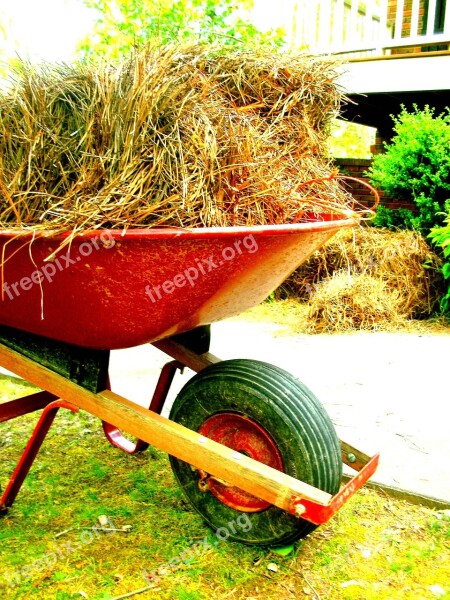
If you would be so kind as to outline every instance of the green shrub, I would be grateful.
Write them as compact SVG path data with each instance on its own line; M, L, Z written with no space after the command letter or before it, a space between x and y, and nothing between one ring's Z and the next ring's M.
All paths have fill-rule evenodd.
M368 223L377 227L386 228L391 230L406 229L415 229L413 220L414 218L414 214L411 210L402 208L392 209L386 207L380 204L377 209L375 218Z
M395 134L391 143L385 145L385 153L375 156L367 175L374 186L383 189L389 196L401 199L412 199L418 207L414 214L409 211L397 214L402 227L414 227L426 236L432 228L443 224L446 201L450 198L450 109L434 117L434 109L427 107L420 111L416 105L410 114L402 105L402 110L398 117L393 116Z
M435 245L439 246L443 250L444 262L442 269L443 274L445 279L449 281L446 295L442 299L440 304L443 313L450 314L450 211L445 221L448 225L433 229L429 235Z

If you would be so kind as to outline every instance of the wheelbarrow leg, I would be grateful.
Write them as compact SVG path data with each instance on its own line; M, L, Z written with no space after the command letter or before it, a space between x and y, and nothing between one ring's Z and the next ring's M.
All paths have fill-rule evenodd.
M207 355L209 351L211 338L211 330L210 325L198 327L184 333L172 336L168 343L175 348L183 348L179 355L185 362L174 360L164 365L159 376L149 408L150 411L161 414L166 399L177 370L182 371L187 365L194 370L197 371L211 363L211 355L208 355L210 360L199 355ZM103 421L102 425L105 436L112 445L131 455L147 450L149 444L139 439L133 443L125 437L118 428L111 424ZM160 341L161 350L175 358L178 356L166 351L164 341ZM108 376L107 389L111 390L109 377ZM190 355L191 361L186 361L186 353Z
M12 505L26 477L55 418L59 408L65 408L74 412L78 412L78 407L62 400L57 400L49 404L45 407L20 459L0 500L0 514L6 512L8 508Z
M177 361L172 361L165 364L161 371L149 408L152 411L160 414L162 410L175 375L177 370L182 370L185 366ZM131 455L144 451L149 447L148 443L138 439L136 443L132 442L125 437L117 427L109 423L102 421L103 430L106 437L112 445ZM110 389L109 380L108 382L108 389Z

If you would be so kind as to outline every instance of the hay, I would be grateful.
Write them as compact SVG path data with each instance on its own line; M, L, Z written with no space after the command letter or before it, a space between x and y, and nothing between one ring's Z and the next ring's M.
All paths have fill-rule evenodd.
M325 281L336 273L344 271L351 276L365 275L380 282L386 291L398 294L399 312L409 318L423 318L431 315L438 305L442 290L442 276L440 270L441 261L419 233L410 231L393 232L388 230L369 227L341 231L322 248L314 253L283 285L277 292L277 296L282 298L294 296L307 301L319 285L321 289ZM341 310L346 310L344 305Z
M37 67L22 62L10 76L8 90L0 92L0 227L80 230L101 227L183 226L187 227L266 224L300 222L322 212L348 216L354 214L353 201L331 166L326 147L330 120L337 115L342 98L336 83L335 63L303 54L289 55L249 49L227 50L199 46L173 47L149 48L119 65L42 65Z
M355 330L385 330L404 326L406 320L402 310L402 301L400 293L389 289L386 283L368 274L350 275L345 272L336 272L333 276L324 280L316 288L309 301L308 322L307 330L312 333L322 333L343 332Z

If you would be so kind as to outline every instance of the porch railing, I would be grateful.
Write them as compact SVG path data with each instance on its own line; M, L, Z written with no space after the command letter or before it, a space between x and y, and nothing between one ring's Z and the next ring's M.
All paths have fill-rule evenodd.
M300 0L295 3L295 42L299 42L314 52L321 53L354 54L382 56L393 52L398 53L400 48L418 49L447 49L450 43L450 2L444 0Z

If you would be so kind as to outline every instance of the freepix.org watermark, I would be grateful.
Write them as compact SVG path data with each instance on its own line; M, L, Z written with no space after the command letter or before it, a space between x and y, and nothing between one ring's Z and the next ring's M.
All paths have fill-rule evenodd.
M12 572L2 572L3 582L0 578L0 589L3 587L14 587L46 570L53 569L59 560L64 559L81 550L83 547L91 544L102 535L114 535L115 531L120 531L115 525L111 518L107 517L105 525L101 527L95 526L85 529L80 533L77 541L70 540L54 546L53 550L45 554L31 562Z
M252 524L249 517L246 513L242 513L234 520L229 522L224 526L217 529L215 533L216 539L210 542L207 535L200 541L195 543L191 543L177 555L171 558L168 562L158 566L157 568L149 572L143 568L142 573L145 580L150 584L157 583L161 578L178 569L182 564L187 565L191 563L195 558L200 556L210 550L217 547L220 542L228 539L231 534L235 534L240 530L244 532L249 532L252 528Z
M188 285L194 287L198 279L221 267L225 262L229 262L246 253L252 254L258 251L258 244L252 233L244 238L235 241L233 245L223 248L218 258L212 255L210 257L195 261L195 265L190 266L183 271L177 274L171 279L166 280L162 284L153 286L149 285L145 286L145 292L152 302L155 303L163 298L163 294L170 295L178 288L184 287Z
M9 298L11 301L20 296L22 292L26 292L33 288L34 285L41 285L43 281L51 283L58 273L63 271L85 258L89 257L94 250L98 250L102 248L112 248L115 244L115 240L110 232L105 230L100 233L98 237L94 237L80 244L76 255L70 250L65 254L60 255L52 261L45 264L40 268L35 270L28 276L23 277L14 283L4 282L2 290L2 299Z

